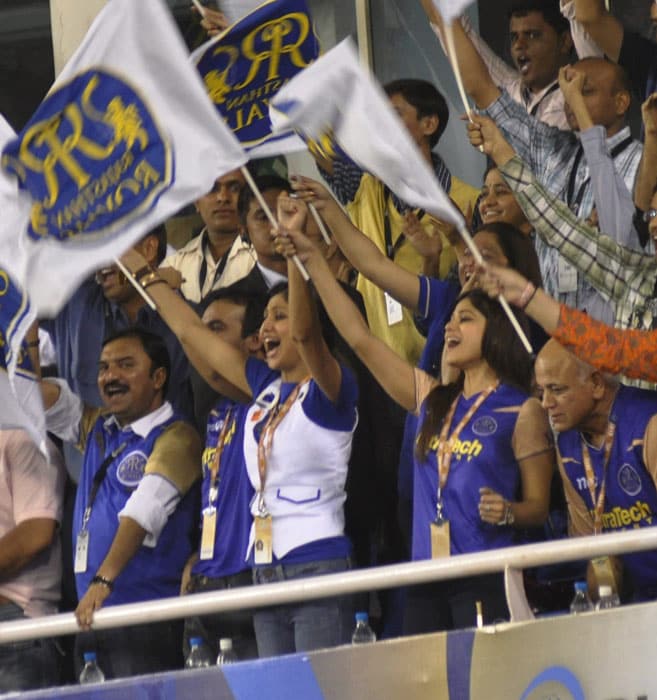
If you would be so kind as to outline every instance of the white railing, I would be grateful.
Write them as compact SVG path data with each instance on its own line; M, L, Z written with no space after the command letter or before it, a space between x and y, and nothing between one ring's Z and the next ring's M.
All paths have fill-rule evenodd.
M627 552L657 549L657 526L639 530L505 548L435 560L386 566L281 582L109 607L99 610L94 617L94 630L156 622L169 619L285 604L297 601L403 586L533 567L567 561L584 560L597 556L621 554ZM75 634L79 629L73 613L64 613L30 620L12 621L0 624L0 644L30 639Z

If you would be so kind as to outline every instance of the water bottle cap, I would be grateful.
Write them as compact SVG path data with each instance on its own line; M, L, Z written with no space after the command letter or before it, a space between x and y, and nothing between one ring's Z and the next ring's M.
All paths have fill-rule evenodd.
M588 587L586 582L584 581L576 581L574 585L576 591L579 592L588 592Z
M232 650L233 648L232 638L221 638L219 642L219 645L220 651L225 651Z
M191 647L194 647L201 646L204 640L200 637L191 637L189 641Z
M355 618L356 622L368 622L368 613L366 612L358 612L355 614Z
M85 663L98 660L97 659L97 657L96 652L85 652L84 651L83 656Z
M612 595L612 587L608 585L600 585L599 588L599 594L601 598L603 597L607 597Z

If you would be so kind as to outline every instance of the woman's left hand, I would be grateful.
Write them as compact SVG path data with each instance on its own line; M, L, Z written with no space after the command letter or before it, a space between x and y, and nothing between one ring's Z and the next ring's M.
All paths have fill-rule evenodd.
M507 502L505 498L491 489L486 487L479 488L480 495L479 512L481 519L485 522L496 525L500 524L505 518Z

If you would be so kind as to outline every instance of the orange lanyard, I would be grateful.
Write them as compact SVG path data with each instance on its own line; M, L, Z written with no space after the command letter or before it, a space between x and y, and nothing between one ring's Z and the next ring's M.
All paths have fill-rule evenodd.
M454 444L458 439L462 431L487 398L498 388L500 382L496 382L481 393L463 417L449 437L448 436L451 425L460 397L459 395L453 402L445 419L439 438L439 443L437 453L438 479L437 502L437 519L442 521L442 491L446 484L450 470Z
M615 423L610 421L605 436L602 475L600 490L596 500L595 475L589 450L585 440L581 437L582 454L585 472L593 509L594 534L600 534L602 531L602 517L606 494L606 481L607 471L616 430Z
M268 418L263 428L258 441L258 468L260 479L260 489L258 493L258 511L262 517L268 513L264 502L264 494L267 466L267 462L272 450L275 431L292 407L297 398L302 387L310 378L306 378L297 384L283 404L280 404L280 396L276 403L272 408Z
M210 487L208 495L208 504L209 508L214 508L217 500L219 488L220 461L224 449L227 443L228 434L233 420L233 409L232 407L226 412L221 430L218 437L214 456L210 468Z

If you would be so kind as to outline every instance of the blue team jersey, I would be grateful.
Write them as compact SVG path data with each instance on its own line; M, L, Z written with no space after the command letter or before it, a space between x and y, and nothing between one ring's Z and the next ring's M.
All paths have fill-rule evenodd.
M602 520L603 531L618 531L652 526L657 524L657 488L643 461L643 447L644 435L649 421L657 412L657 392L621 386L612 407L611 419L616 425L616 434L610 455L606 483L606 495ZM577 430L572 430L559 434L557 444L565 474L593 516L594 507L587 481L582 456L581 435ZM657 551L647 551L622 556L626 575L630 577L636 601L657 598ZM589 444L589 451L596 480L596 498L603 475L604 448L597 449Z
M240 404L221 398L208 415L205 447L202 460L203 473L201 509L208 507L211 482L211 468L216 452L218 440L226 418L230 421L220 461L216 507L216 526L213 559L199 560L192 569L192 573L214 578L218 578L235 574L249 568L245 560L252 518L248 507L255 492L247 475L243 450L243 430L248 404Z
M512 502L516 500L520 490L520 470L512 449L512 438L520 409L528 398L528 394L502 383L483 403L463 430L454 445L450 471L443 493L443 515L450 522L451 554L457 554L481 551L513 545L516 540L515 530L510 527L501 527L483 522L479 514L480 488L488 487ZM430 523L436 519L438 476L437 458L438 434L433 439L427 459L420 461L415 457L414 474L413 529L412 558L418 560L431 558ZM460 395L451 425L450 434L479 395L467 399ZM425 408L423 403L418 426L423 424Z
M90 583L107 554L116 534L119 524L118 515L138 485L144 473L144 468L156 442L168 428L181 421L181 415L174 412L173 417L154 427L144 439L128 428L123 430L103 416L98 419L87 437L83 468L76 496L72 531L74 553L78 534L82 527L84 513L88 503L94 476L106 457L120 446L124 446L121 452L111 462L94 501L87 528L89 532L88 558L86 572L76 574L76 586L79 598L85 594ZM115 605L178 595L183 568L195 548L199 505L197 488L192 487L185 494L163 528L155 547L142 545L117 578L105 605Z

